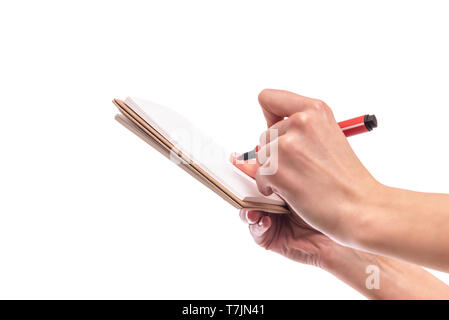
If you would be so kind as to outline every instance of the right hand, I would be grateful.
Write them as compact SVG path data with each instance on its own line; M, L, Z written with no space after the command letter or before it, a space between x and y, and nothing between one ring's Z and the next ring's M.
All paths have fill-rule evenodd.
M308 225L345 244L353 244L358 232L364 232L362 227L367 214L365 209L375 194L381 191L380 185L369 173L354 153L342 131L335 120L331 110L324 102L281 90L263 90L259 96L259 100L269 127L278 131L278 137L273 137L267 132L262 134L261 147L257 154L258 169L255 178L260 192L266 196L274 192L284 199L291 209L299 215ZM277 162L277 171L264 175Z

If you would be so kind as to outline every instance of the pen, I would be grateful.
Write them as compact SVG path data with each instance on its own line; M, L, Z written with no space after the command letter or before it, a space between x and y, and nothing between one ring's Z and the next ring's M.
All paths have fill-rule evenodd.
M377 127L377 120L375 115L366 114L366 115L361 116L340 122L338 124L342 130L346 137L351 136L370 131ZM256 158L256 154L260 147L256 145L256 148L248 152L242 154L237 158L240 160L247 160Z

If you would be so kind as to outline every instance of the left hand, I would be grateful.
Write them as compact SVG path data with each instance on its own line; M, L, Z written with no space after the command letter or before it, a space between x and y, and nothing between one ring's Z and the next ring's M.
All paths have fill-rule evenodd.
M330 263L335 246L340 246L323 234L310 227L295 214L268 214L257 211L248 211L243 208L240 212L240 217L244 222L249 224L250 232L256 243L265 248L280 254L295 261L324 268Z

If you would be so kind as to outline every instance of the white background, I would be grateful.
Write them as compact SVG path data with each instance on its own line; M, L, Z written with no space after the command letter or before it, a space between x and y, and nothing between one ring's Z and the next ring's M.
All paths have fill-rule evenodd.
M0 153L0 298L342 298L363 298L359 294L324 271L292 262L256 246L234 208L187 175L113 120L116 111L110 100L130 95L149 99L186 113L237 151L246 151L256 143L265 124L257 102L257 94L265 87L286 89L327 101L339 120L374 112L379 118L379 128L373 133L350 138L352 146L369 170L383 183L415 190L449 192L448 152L449 84L448 8L445 1L242 1L127 1L5 1L0 4L0 87L1 96ZM449 283L449 276L439 275Z

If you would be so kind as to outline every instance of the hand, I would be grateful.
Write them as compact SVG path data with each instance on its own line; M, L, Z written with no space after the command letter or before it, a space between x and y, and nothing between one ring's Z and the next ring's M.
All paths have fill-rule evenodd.
M253 211L239 213L242 219L250 224L249 228L254 239L260 245L296 261L322 267L370 298L398 299L440 299L449 297L449 287L422 268L415 265L353 249L346 245L354 244L374 252L385 252L390 255L421 262L431 261L430 266L447 266L447 246L438 244L447 238L447 211L449 195L426 194L388 188L377 182L362 165L350 147L344 135L335 120L329 107L321 101L300 96L289 92L276 90L265 90L258 96L269 128L278 129L278 137L273 137L267 132L262 135L261 148L257 156L257 166L244 164L237 167L255 178L260 192L267 195L274 192L284 199L293 213L286 215L267 214ZM368 284L367 269L377 266L380 287L373 290ZM262 174L265 168L270 168L275 161L278 166L273 174ZM417 238L422 241L403 242L404 236ZM343 242L346 246L341 245L331 239Z
M340 242L349 243L363 222L363 207L367 205L371 196L375 197L379 184L364 167L355 154L334 118L331 110L324 102L285 91L265 89L260 93L259 98L268 126L278 131L278 137L274 137L267 131L261 135L261 148L257 155L258 168L255 178L260 192L266 196L274 192L282 197L293 211L300 215L307 224ZM277 160L277 171L273 174L263 174L263 170L268 170Z
M321 233L315 230L302 221L298 216L291 214L275 214L271 215L256 211L247 211L243 208L240 212L240 217L244 222L249 224L250 232L256 243L268 250L271 250L295 261L324 268L328 265L334 248L337 244Z

